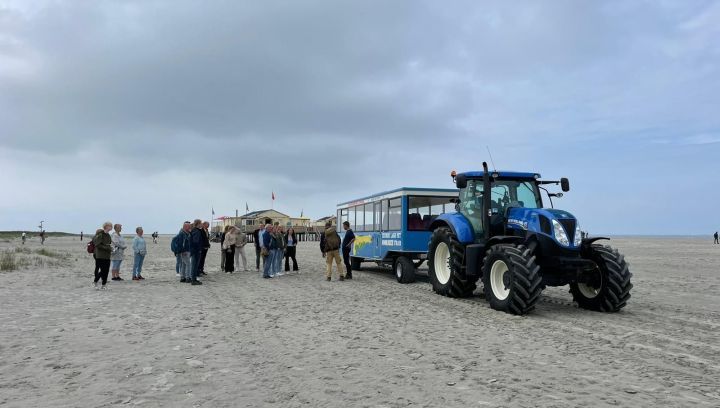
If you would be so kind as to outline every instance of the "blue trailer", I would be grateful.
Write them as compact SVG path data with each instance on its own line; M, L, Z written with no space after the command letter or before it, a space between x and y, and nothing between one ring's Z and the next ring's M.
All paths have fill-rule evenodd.
M455 212L459 189L439 189L403 187L397 189L338 204L337 208L338 232L344 237L343 222L348 221L356 236L351 253L351 265L353 270L360 270L362 262L373 262L379 265L392 265L398 281L404 284L415 281L415 270L427 259L428 245L431 235L430 227L437 218L443 214Z

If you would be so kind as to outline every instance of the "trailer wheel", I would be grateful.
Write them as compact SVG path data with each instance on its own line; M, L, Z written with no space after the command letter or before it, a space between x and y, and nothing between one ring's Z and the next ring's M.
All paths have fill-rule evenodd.
M485 297L489 300L491 308L513 314L522 315L533 310L542 290L542 280L539 274L540 269L535 260L535 256L531 250L522 245L512 245L500 244L491 247L487 252L483 262L483 280Z
M476 287L475 281L466 279L462 271L464 255L464 247L457 239L456 235L447 227L440 227L433 231L428 247L428 259L429 275L434 291L440 295L459 298L471 296Z
M633 286L631 282L632 275L629 271L628 265L623 256L616 250L608 246L598 245L592 245L585 257L594 261L597 266L595 279L588 283L570 283L570 291L574 300L581 308L604 312L616 312L623 308L631 297L630 292Z
M400 283L410 283L415 282L415 269L414 265L411 260L406 257L402 256L396 259L394 263L394 269L397 281Z
M351 265L351 269L354 271L360 271L361 269L361 265L363 260L362 258L354 257L350 257Z

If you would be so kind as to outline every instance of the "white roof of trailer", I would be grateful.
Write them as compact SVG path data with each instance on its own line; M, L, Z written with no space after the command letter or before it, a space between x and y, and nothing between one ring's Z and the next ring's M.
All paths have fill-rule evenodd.
M397 189L379 193L369 196L341 203L337 205L337 209L378 201L384 199L388 199L395 198L407 195L422 196L451 197L457 197L459 193L459 189L440 189L424 188L402 187Z

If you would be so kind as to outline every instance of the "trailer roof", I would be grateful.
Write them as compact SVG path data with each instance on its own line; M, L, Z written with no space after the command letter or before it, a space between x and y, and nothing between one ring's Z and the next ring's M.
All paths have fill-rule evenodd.
M459 194L459 189L430 188L408 187L401 187L396 189L382 192L374 194L364 197L337 204L338 207L353 204L359 204L371 199L390 198L416 193L420 195L430 196L435 194L437 195L450 197Z

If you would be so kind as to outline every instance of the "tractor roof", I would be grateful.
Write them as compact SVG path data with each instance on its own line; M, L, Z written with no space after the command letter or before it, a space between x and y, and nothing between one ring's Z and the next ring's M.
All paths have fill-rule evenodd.
M524 172L506 171L490 171L490 176L497 178L522 179L539 179L541 174L535 173ZM463 175L469 179L483 178L483 171L471 171L469 172L460 173L457 175Z

